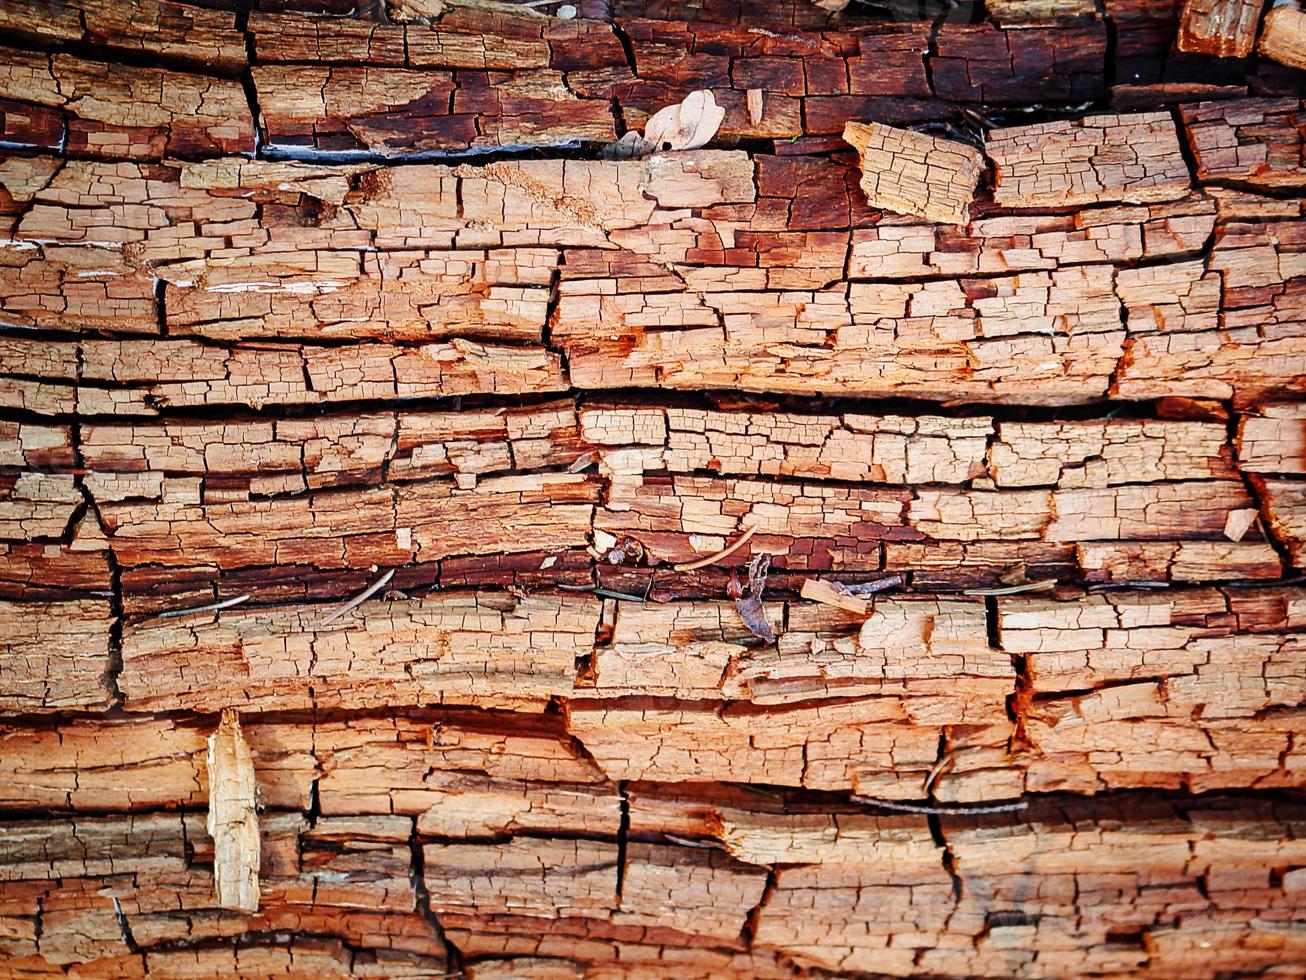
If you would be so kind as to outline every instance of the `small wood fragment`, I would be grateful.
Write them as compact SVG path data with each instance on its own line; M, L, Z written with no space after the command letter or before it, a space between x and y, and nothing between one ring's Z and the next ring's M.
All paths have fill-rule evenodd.
M826 604L859 615L868 615L871 603L867 600L846 594L829 581L817 579L809 579L804 582L800 594L805 599Z
M861 187L871 204L946 224L961 225L967 222L971 200L984 167L983 156L977 151L962 143L885 125L850 122L845 127L842 138L858 150L861 157Z
M1257 519L1259 512L1253 508L1231 510L1226 520L1224 531L1225 537L1234 542L1240 542Z
M217 898L221 908L255 913L259 906L260 835L256 805L256 782L251 752L242 734L237 713L230 708L222 712L220 725L208 741L209 808L207 822L208 833L214 839L214 875Z
M1297 3L1278 3L1266 17L1258 48L1260 54L1275 61L1293 68L1306 69L1306 14Z
M1186 0L1177 37L1177 47L1181 51L1225 58L1244 58L1252 52L1256 37L1256 29L1263 4L1262 0Z
M746 98L750 121L755 125L759 124L762 120L764 108L763 93L761 89L748 89Z

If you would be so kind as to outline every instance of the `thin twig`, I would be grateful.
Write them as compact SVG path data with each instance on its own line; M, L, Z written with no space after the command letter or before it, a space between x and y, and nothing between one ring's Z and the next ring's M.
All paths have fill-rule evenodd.
M1028 801L1019 801L1014 803L972 807L960 806L955 807L914 804L880 799L872 797L855 796L851 798L856 802L898 811L931 815L959 815L1008 812L1026 809L1029 805Z
M593 594L603 597L630 601L641 602L647 601L643 596L620 592L600 587L597 587L592 590Z
M674 565L673 569L678 572L693 571L710 565L733 554L749 541L761 525L755 524L749 528L732 544L717 553L695 561Z
M966 589L962 594L968 596L1003 596L1029 592L1050 590L1058 584L1058 579L1046 579L1021 584L1001 587Z
M362 592L349 601L322 621L320 625L325 626L336 620L358 606L386 585L394 575L394 569L392 569Z
M564 583L555 583L555 587L561 590L572 592L578 592L587 593L594 592L598 587L590 583L581 585Z
M159 619L174 618L194 614L216 611L232 607L250 600L250 594L243 594L233 598L195 607L183 609L165 611L157 614Z
M1166 589L1171 587L1171 583L1167 581L1153 580L1122 580L1115 582L1094 583L1088 586L1087 591L1091 593L1123 589Z

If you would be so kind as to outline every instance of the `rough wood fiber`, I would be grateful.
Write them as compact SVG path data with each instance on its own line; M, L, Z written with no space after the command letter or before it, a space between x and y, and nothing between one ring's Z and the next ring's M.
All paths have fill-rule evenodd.
M1306 592L1304 228L1299 81L1285 66L1178 51L1181 3L994 1L982 23L932 4L828 9L805 0L703 0L693 13L647 0L580 0L575 17L485 0L316 1L258 0L239 13L160 0L78 0L42 7L0 0L0 27L11 50L0 87L0 620L0 976L763 977L834 975L1203 977L1302 973ZM726 112L705 149L608 161L602 145L704 87ZM928 147L896 200L861 185L877 169L839 137L851 122ZM206 830L208 811L234 811L244 844ZM939 174L940 146L969 160L965 178Z

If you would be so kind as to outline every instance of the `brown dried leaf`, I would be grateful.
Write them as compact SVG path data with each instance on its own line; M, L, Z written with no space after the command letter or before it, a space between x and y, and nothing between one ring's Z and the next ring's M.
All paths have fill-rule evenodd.
M223 712L219 727L208 741L207 759L209 790L208 832L214 841L214 866L215 886L219 907L249 912L257 911L259 902L260 837L256 807L256 782L251 752L242 734L237 713L230 708Z
M754 634L769 644L776 642L777 636L766 617L763 605L763 594L770 563L770 555L762 554L754 557L750 563L748 572L749 594L736 600L736 609L747 628Z
M680 103L662 108L652 115L646 122L643 136L632 130L603 148L602 157L609 160L622 160L643 157L654 152L695 149L706 145L716 133L724 118L725 110L717 104L712 91L704 89L693 92ZM758 102L760 112L760 90Z
M658 150L687 150L699 148L707 144L717 132L724 118L724 109L717 104L711 90L703 89L691 93L679 104L663 108L649 118L645 126L644 139Z

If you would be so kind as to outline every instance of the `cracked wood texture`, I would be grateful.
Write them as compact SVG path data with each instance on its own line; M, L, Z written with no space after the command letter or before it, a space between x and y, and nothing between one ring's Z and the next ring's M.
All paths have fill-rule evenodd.
M634 978L1296 976L1306 971L1306 79L1293 68L1298 10L1276 7L1253 51L1260 4L1219 0L851 4L839 13L807 0L580 0L568 19L504 0L66 0L0 0L0 938L0 976ZM703 87L726 111L707 148L608 161L602 146ZM760 555L771 560L764 592L745 607L777 635L767 643L743 621L734 583Z

